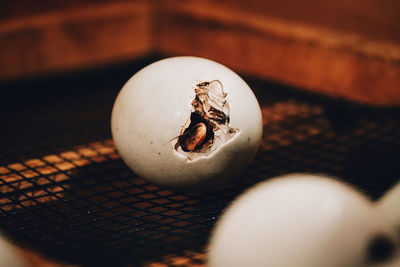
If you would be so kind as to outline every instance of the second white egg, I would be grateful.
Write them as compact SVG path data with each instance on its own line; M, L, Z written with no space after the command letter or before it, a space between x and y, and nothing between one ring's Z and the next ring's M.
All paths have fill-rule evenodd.
M372 266L390 261L397 247L397 241L395 231L366 197L344 183L325 177L300 174L294 174L274 179L259 184L249 190L235 200L222 216L213 232L210 242L208 258L209 267L262 266L299 267L351 267Z

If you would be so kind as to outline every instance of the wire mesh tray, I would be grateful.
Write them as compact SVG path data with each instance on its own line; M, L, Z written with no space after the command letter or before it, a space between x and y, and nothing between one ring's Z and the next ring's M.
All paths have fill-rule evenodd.
M153 185L139 178L127 168L120 158L109 136L109 112L116 93L96 93L96 98L89 91L79 94L81 104L74 103L75 114L64 114L72 104L66 100L57 105L59 112L55 111L55 104L44 105L42 114L35 117L25 117L28 112L9 117L4 123L6 131L1 134L2 150L0 172L0 219L2 230L16 242L59 260L81 265L96 266L111 266L131 264L141 266L200 266L204 264L206 246L212 227L229 202L249 186L277 175L293 172L321 173L336 176L356 186L372 198L377 198L400 177L400 114L397 108L380 109L360 106L339 100L334 100L271 88L267 91L265 83L253 81L252 85L261 101L264 124L264 135L261 148L252 164L242 175L223 190L216 193L186 194L176 193ZM95 107L87 103L97 102Z

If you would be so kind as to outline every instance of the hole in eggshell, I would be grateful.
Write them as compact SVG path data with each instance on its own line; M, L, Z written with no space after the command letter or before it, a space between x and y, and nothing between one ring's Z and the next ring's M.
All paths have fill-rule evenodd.
M200 150L207 147L211 146L214 138L214 134L212 125L206 120L203 117L199 112L196 111L191 113L190 120L190 124L178 138L178 142L183 151L187 152Z
M202 82L197 84L194 90L196 94L191 104L192 110L189 119L182 128L179 136L174 146L176 151L187 156L187 160L192 160L202 155L207 155L216 150L221 145L233 137L239 131L229 127L230 117L230 106L228 101L226 100L227 94L224 90L222 83L218 80L214 80L207 82Z
M367 250L367 254L368 260L369 262L378 263L382 263L387 261L391 259L395 252L395 245L393 240L384 235L377 235L370 241Z

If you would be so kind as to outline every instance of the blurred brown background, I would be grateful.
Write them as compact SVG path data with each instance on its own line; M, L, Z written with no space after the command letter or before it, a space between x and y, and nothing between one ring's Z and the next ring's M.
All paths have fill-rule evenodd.
M216 60L240 72L331 95L343 97L360 102L377 105L396 105L400 103L400 1L358 0L350 1L284 0L280 1L266 0L172 0L160 1L154 0L118 1L106 0L61 1L7 0L2 1L0 15L0 79L5 80L56 72L79 69L127 61L153 53L165 56L174 55L196 55Z

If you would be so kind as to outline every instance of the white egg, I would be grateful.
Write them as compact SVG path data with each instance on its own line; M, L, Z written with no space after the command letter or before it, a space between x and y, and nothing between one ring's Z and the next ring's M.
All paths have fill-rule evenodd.
M158 61L144 68L137 73L124 85L117 98L113 108L111 124L113 138L117 149L128 166L140 176L156 184L176 189L197 190L204 188L213 188L243 171L254 157L262 138L262 117L259 105L255 96L247 84L235 73L226 67L210 60L194 57L175 57Z
M376 267L399 267L400 265L400 258L399 254L396 258L391 261L390 262L381 264Z
M292 174L260 183L237 198L221 217L214 230L210 240L208 256L208 267L261 266L288 267L347 267L376 266L389 261L395 252L397 245L397 240L394 230L381 216L368 199L343 183L329 178L302 174Z
M0 266L3 267L25 267L29 266L27 264L20 254L13 245L10 244L5 238L0 235Z
M378 201L377 206L388 219L392 224L394 226L398 229L398 233L400 234L400 183L396 185L391 189Z

